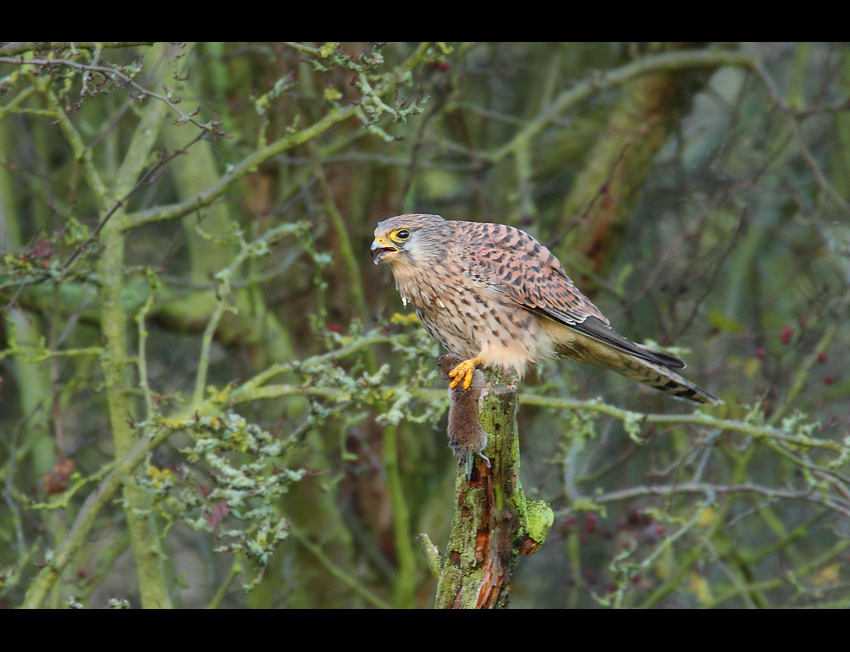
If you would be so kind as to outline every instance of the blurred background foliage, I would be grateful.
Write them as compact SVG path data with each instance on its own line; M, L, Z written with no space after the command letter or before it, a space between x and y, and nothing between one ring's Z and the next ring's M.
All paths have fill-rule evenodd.
M610 373L568 362L542 364L522 383L520 419L525 493L550 502L557 516L550 538L533 557L520 559L510 600L515 607L691 607L846 606L850 598L849 376L850 52L846 44L572 43L197 43L4 43L0 45L0 455L0 599L4 606L430 607L436 587L414 538L425 531L438 546L448 538L457 468L445 440L446 395L435 370L438 349L406 315L387 269L373 267L367 251L376 222L402 212L432 212L450 219L502 222L528 230L551 248L586 294L632 339L666 346L689 361L688 376L726 403L698 411Z

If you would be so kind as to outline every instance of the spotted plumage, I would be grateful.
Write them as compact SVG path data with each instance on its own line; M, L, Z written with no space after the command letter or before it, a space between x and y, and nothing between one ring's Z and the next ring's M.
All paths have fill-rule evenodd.
M464 359L451 373L454 387L461 382L468 388L476 366L512 368L521 378L528 364L557 355L604 367L680 398L699 403L719 404L718 400L674 371L685 367L684 362L670 355L633 342L612 328L600 310L578 290L556 257L544 246L526 232L506 225L445 220L437 215L415 214L393 217L378 224L370 250L375 264L390 264L403 303L412 303L426 331L449 351Z

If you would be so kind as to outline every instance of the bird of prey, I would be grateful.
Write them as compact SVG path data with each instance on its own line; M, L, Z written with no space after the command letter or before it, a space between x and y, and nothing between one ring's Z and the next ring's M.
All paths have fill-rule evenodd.
M453 387L469 388L477 366L514 370L520 379L528 364L558 355L603 367L681 399L715 405L721 401L677 373L686 364L674 356L633 342L614 329L599 309L579 291L557 258L542 244L522 230L501 224L446 220L438 215L408 213L378 223L370 251L375 264L390 264L403 304L412 303L427 333L463 360L449 372Z

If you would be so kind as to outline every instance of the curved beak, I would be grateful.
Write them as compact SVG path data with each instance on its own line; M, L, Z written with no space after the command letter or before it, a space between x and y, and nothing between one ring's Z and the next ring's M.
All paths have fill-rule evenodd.
M370 251L374 264L380 264L386 257L399 251L398 247L388 242L383 237L377 237L371 242Z

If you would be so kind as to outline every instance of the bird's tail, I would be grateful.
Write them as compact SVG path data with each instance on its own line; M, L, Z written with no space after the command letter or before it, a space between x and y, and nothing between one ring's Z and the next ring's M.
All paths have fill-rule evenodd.
M615 370L632 379L665 392L677 398L703 404L718 405L723 402L677 373L662 365L627 355L623 355L624 360L621 368Z
M609 348L603 349L596 347L582 351L583 355L577 355L573 346L562 352L566 357L570 357L611 369L631 379L667 393L676 398L701 404L720 405L722 401L662 364Z

